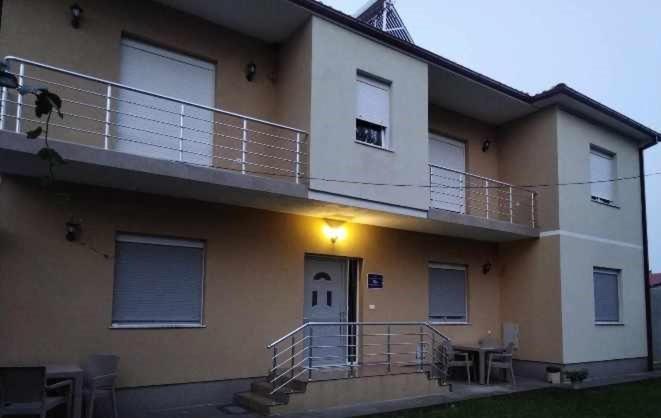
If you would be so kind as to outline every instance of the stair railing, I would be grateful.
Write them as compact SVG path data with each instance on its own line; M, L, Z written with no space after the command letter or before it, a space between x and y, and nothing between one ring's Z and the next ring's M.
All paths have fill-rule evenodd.
M271 352L271 364L267 378L273 388L271 394L284 391L296 380L311 381L395 374L426 373L430 379L438 380L440 384L446 384L447 380L449 339L435 328L430 322L308 322L295 329L266 346Z

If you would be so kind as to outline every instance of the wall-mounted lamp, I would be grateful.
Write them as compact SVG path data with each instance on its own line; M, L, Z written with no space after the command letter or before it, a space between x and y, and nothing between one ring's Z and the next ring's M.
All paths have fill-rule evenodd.
M78 29L80 26L80 22L82 18L83 10L77 3L72 4L70 7L71 19L71 23L72 27Z
M339 240L343 240L346 236L346 230L344 227L344 221L333 220L329 219L325 219L325 224L323 228L324 235L334 244Z
M4 87L10 89L14 89L18 88L18 80L16 76L12 74L8 71L8 65L3 61L0 65L0 87Z
M79 237L82 229L80 224L72 222L67 222L66 225L66 232L65 236L66 240L71 242L76 241Z
M488 274L492 268L492 264L490 262L486 262L482 267L483 274Z
M257 69L257 67L255 63L251 61L251 62L246 65L245 72L246 79L251 83L254 79L256 75Z
M487 152L489 149L491 145L491 140L487 139L485 141L484 139L482 146L482 150L483 152Z

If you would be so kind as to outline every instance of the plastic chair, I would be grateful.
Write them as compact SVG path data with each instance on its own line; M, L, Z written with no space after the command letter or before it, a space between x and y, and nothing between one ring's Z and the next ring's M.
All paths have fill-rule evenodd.
M42 418L46 417L48 412L59 405L67 404L67 416L71 416L72 408L72 382L68 380L49 385L46 384L46 367L0 367L0 382L2 403L0 407L0 415L38 415ZM49 396L50 391L68 388L66 396Z
M83 393L87 403L87 418L93 418L96 399L102 397L108 398L112 403L113 414L114 418L118 417L115 387L118 369L119 357L115 355L97 354L89 357L84 370L84 386Z
M448 368L465 368L467 377L467 383L470 384L471 382L471 372L473 368L474 362L470 357L470 353L455 350L449 343L446 348L449 361L448 364Z
M513 387L516 383L513 367L513 355L514 345L513 343L509 343L503 352L496 353L492 353L489 357L487 377L487 385L490 381L491 372L492 368L503 369L507 372L509 370Z

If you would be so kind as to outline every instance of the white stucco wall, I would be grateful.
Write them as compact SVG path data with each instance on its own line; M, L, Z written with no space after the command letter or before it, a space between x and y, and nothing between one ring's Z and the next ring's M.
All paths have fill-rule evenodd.
M563 317L563 358L565 363L573 363L643 357L647 355L646 342L645 311L642 253L642 249L597 242L581 238L560 236L561 268L561 286ZM621 304L620 309L621 325L595 325L594 306L593 270L594 266L621 270Z
M561 285L563 321L563 362L568 363L598 361L642 357L647 355L646 343L640 186L637 179L617 182L616 202L619 208L610 207L591 201L590 185L559 186L559 231L552 231L548 233L560 235ZM638 157L637 146L634 141L560 110L558 114L558 170L560 183L590 180L590 143L616 153L617 176L638 176ZM593 274L594 266L621 270L621 325L595 325Z
M619 209L610 207L591 201L590 185L578 185L559 187L559 217L560 229L638 245L642 245L640 186L638 179L615 182L616 192L616 203ZM558 112L558 170L560 183L590 180L590 145L593 144L616 154L617 177L639 176L638 148L634 141L581 119L563 111Z
M348 179L354 181L382 183L428 184L428 86L427 65L423 62L314 16L312 24L311 141L310 154L312 178ZM390 99L390 142L392 152L374 148L355 142L356 90L356 77L359 70L363 71L391 82ZM428 190L424 188L362 185L312 180L310 185L311 190L329 193L334 197L345 196L421 210L428 210Z

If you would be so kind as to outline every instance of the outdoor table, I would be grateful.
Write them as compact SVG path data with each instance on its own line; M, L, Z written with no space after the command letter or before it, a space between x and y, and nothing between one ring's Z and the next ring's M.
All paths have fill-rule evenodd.
M468 344L469 345L464 344L454 345L453 343L453 348L458 351L478 353L479 373L479 383L483 385L485 384L486 376L486 361L487 353L495 353L502 352L506 349L502 346L486 345L484 346Z
M73 413L72 418L81 418L83 390L83 371L78 365L65 365L54 364L50 365L46 365L46 374L47 380L62 380L71 379L73 382Z

